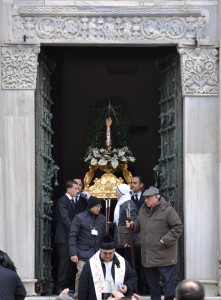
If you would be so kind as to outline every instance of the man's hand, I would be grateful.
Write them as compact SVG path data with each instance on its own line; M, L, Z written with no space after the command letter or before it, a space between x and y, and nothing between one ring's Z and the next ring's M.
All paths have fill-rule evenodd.
M127 219L126 221L126 227L129 228L133 228L134 224L133 225L133 221L130 221L130 223Z
M141 300L141 297L137 294L134 293L133 296L136 300Z
M69 288L66 288L63 290L62 291L59 295L60 296L68 295L69 291Z
M71 261L75 263L78 263L78 256L76 255L72 256L71 257Z
M122 285L120 288L123 294L124 292L124 295L127 291L127 286L126 285Z
M90 197L90 194L88 192L84 191L82 191L81 194L81 196L87 199L87 201Z
M117 291L113 291L112 294L113 295L115 300L122 299L120 298L124 297L124 294L120 293L122 292Z

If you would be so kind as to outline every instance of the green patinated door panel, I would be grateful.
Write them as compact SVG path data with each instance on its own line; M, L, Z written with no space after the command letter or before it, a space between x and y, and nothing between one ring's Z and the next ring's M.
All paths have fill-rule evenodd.
M160 147L161 153L158 166L156 167L156 171L161 194L166 198L169 199L183 221L183 106L181 90L181 78L180 63L178 54L174 53L159 62L158 65L161 81L160 113L160 131L161 143ZM183 279L184 274L184 263L183 259L184 255L183 235L179 242L179 251L177 269L177 280Z
M35 185L36 189L35 193L36 199L36 236L35 263L36 277L38 281L36 290L42 294L52 294L53 285L51 259L53 249L51 240L52 213L53 201L52 203L53 184L54 178L59 168L55 163L52 156L52 139L53 131L51 125L52 116L51 109L53 103L51 99L51 87L50 82L51 74L54 68L54 64L41 52L39 59L35 107L36 116L35 127L35 138L36 146L35 144L36 170L36 176Z

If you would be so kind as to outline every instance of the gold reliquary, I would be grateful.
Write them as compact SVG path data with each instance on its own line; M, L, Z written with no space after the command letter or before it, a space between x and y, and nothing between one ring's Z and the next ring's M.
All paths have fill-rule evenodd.
M89 165L89 169L84 178L84 190L88 192L89 192L90 195L100 198L107 199L116 198L116 189L118 185L126 182L127 184L131 184L132 176L131 172L128 170L128 166L126 162L125 164L121 164L118 166L118 170L120 170L123 176L118 178L114 173L117 170L110 166L104 165ZM100 170L105 173L99 178L94 177L97 170Z

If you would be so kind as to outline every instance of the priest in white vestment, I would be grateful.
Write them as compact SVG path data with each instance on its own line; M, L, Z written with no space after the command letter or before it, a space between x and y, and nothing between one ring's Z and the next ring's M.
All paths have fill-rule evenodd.
M100 249L84 266L80 278L78 295L80 300L105 300L110 296L113 291L118 291L122 292L125 296L130 297L135 290L137 283L137 278L136 274L133 270L128 262L121 256L115 252L115 243L113 239L110 235L106 235L102 241L100 245Z

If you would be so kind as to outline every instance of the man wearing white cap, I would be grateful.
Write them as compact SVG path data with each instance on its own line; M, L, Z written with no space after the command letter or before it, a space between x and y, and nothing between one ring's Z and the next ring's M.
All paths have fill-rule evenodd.
M177 242L182 232L183 227L180 219L174 208L164 198L159 195L159 190L155 187L149 187L143 194L145 201L141 208L136 222L127 222L127 226L133 226L135 232L140 232L141 240L141 252L142 264L144 267L150 291L151 300L161 300L161 291L159 283L160 275L161 275L165 285L165 291L164 300L173 300L175 297L175 267L177 260Z
M131 193L130 186L126 184L121 184L117 186L116 193L117 200L118 200L114 211L114 215L115 233L115 239L116 243L117 251L129 261L129 263L132 263L130 248L127 248L130 246L129 235L128 237L128 241L122 246L118 244L117 233L117 227L121 226L125 226L127 218L131 220L135 221L137 217L137 209L136 205L131 199Z

